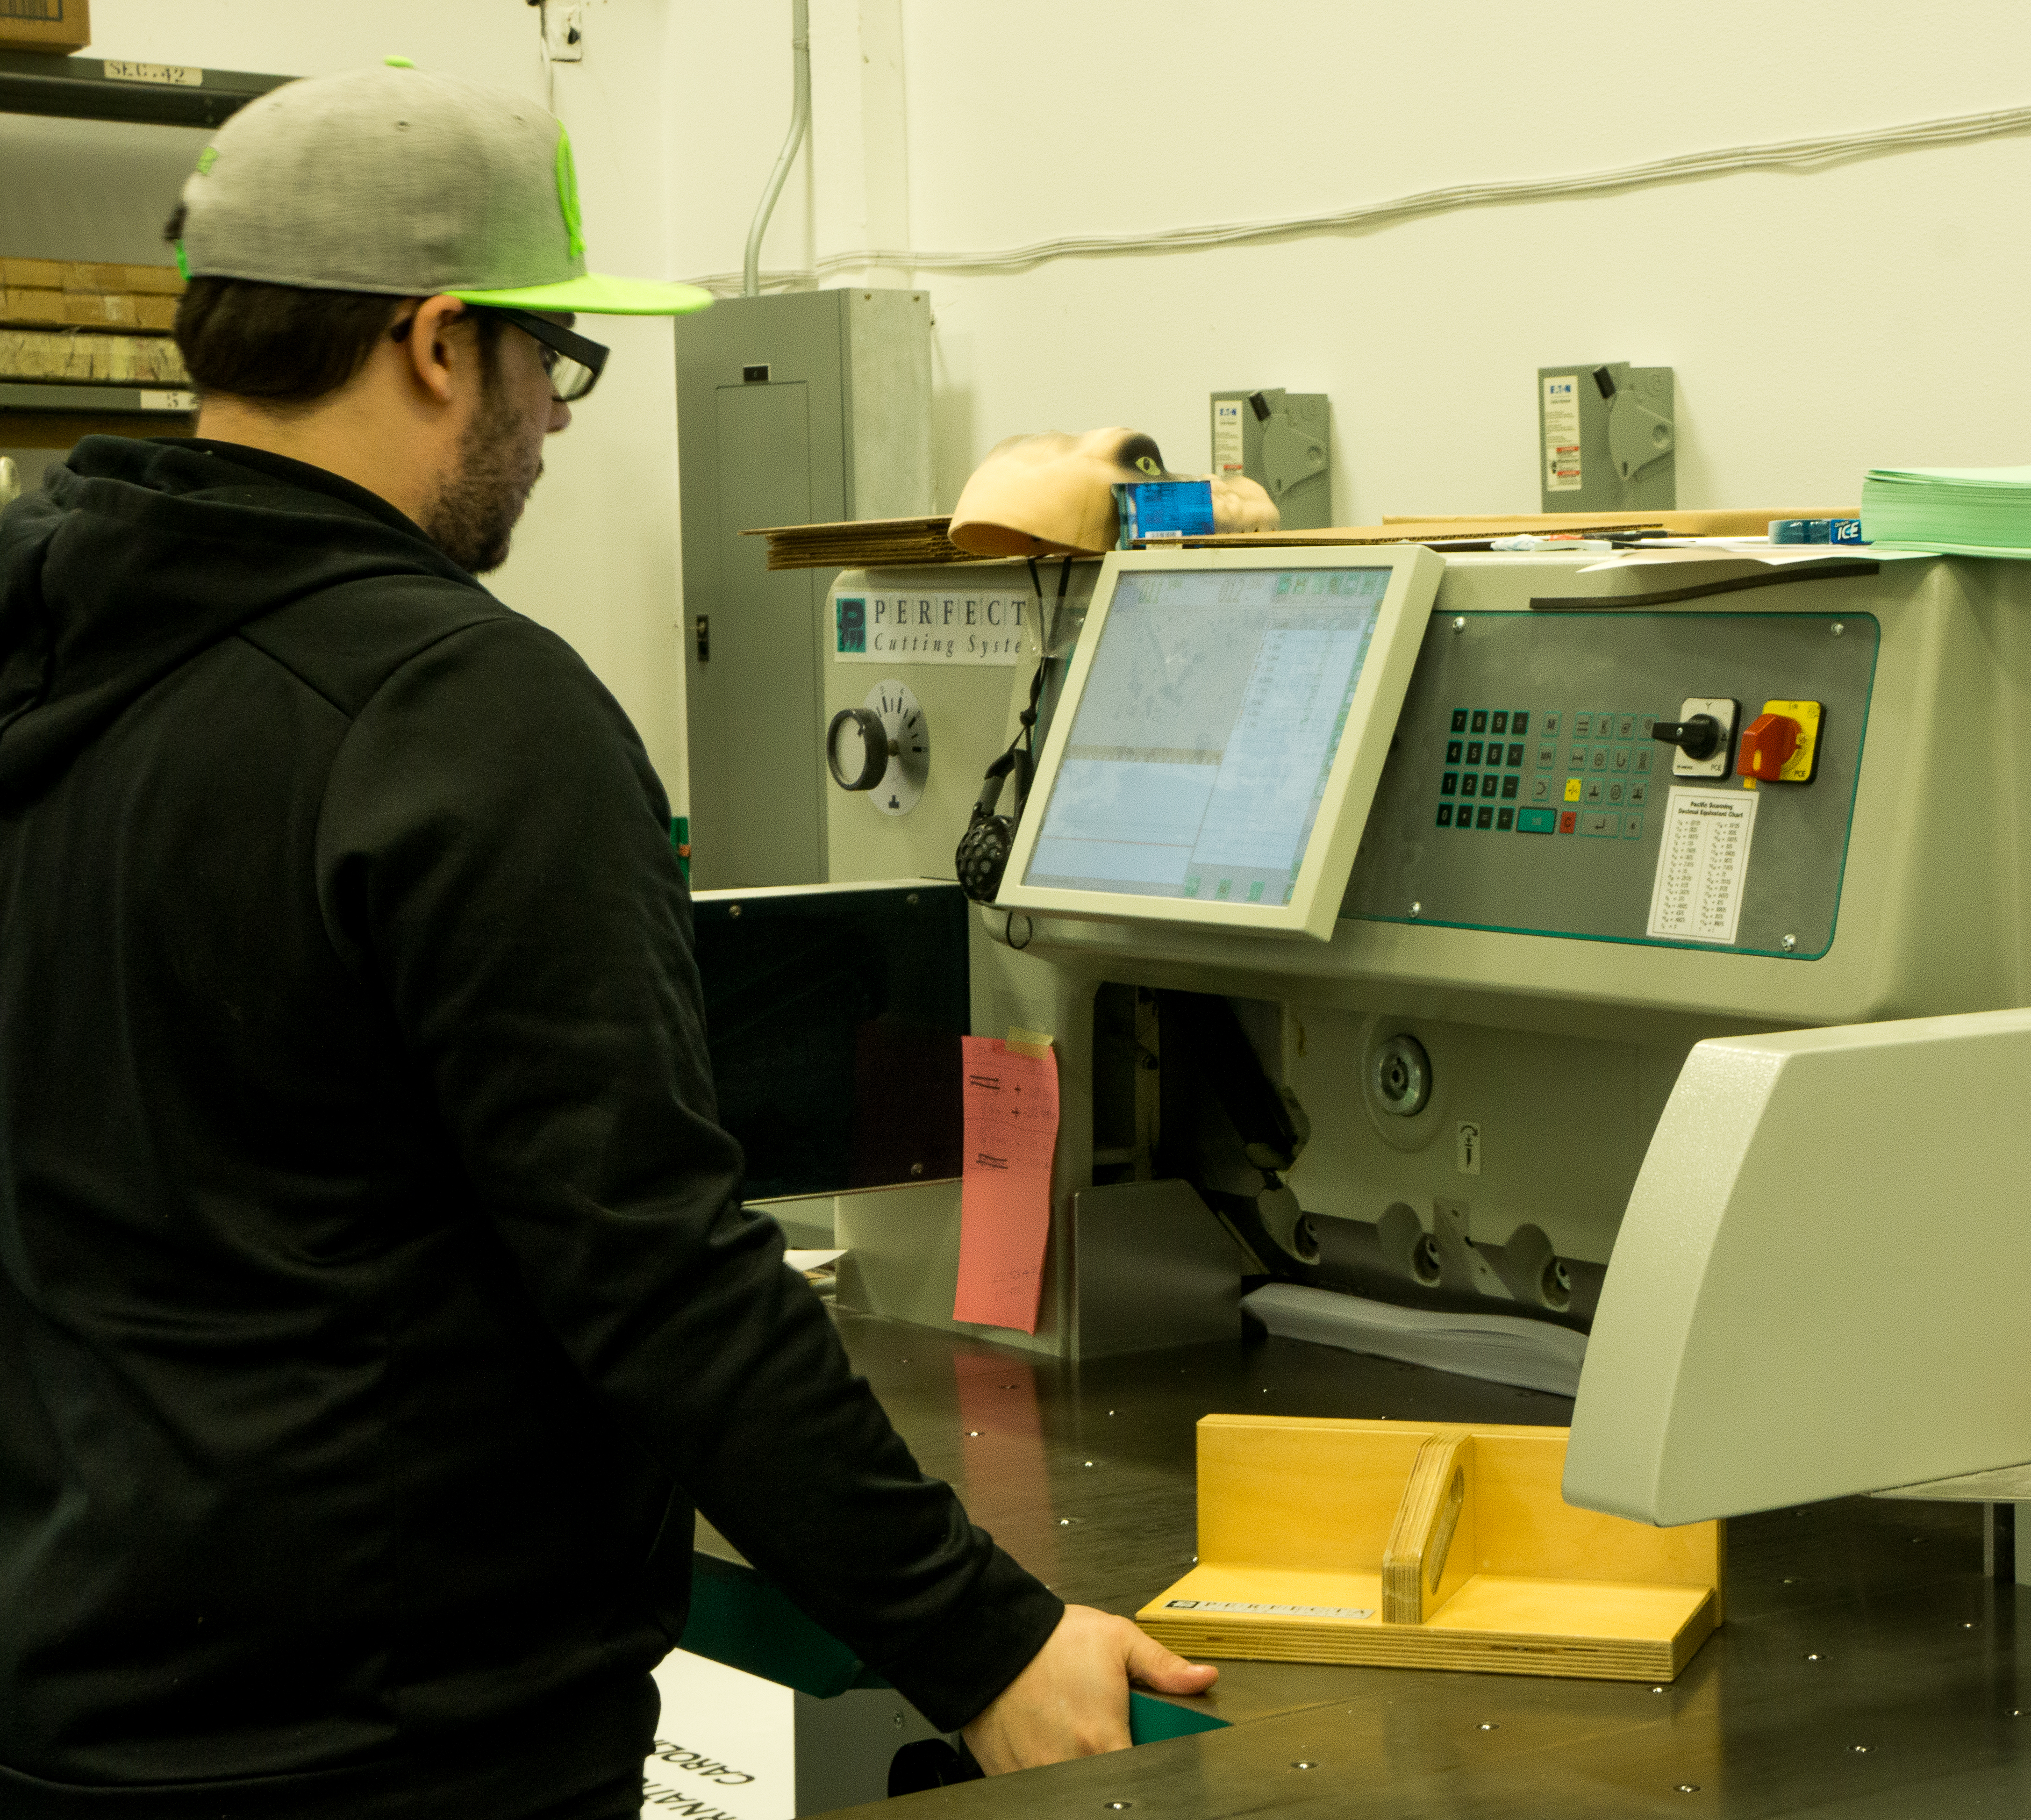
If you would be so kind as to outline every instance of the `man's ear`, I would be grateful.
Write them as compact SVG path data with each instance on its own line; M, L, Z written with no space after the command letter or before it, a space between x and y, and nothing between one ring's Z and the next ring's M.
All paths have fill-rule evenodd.
M464 330L454 335L452 326L466 315L466 307L456 299L439 294L426 299L409 320L403 344L414 379L434 400L448 405L454 401L454 367L462 371L471 353L469 334Z

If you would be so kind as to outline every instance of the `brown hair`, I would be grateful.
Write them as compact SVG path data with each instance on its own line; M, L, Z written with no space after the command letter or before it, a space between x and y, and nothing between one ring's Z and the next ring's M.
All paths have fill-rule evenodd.
M199 277L190 279L177 309L173 334L193 382L202 390L286 405L306 405L340 389L359 373L408 299L389 294L312 289L236 278ZM505 323L484 310L474 311L483 360L490 374L494 349ZM181 240L185 212L180 204L165 229L165 238L173 243Z

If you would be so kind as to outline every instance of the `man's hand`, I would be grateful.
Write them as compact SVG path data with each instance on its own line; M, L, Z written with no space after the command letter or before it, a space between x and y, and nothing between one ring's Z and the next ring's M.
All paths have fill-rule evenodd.
M1042 1650L1000 1695L963 1729L965 1742L989 1776L1129 1747L1128 1693L1131 1680L1159 1692L1179 1695L1203 1693L1218 1679L1217 1668L1191 1665L1151 1639L1127 1620L1083 1606L1069 1606Z

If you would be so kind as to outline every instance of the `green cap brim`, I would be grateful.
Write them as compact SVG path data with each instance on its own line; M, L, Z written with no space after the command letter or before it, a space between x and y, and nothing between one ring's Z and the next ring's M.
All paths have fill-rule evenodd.
M493 290L455 289L442 293L471 305L616 315L673 315L692 312L707 308L714 300L711 293L695 286L591 274L550 284Z

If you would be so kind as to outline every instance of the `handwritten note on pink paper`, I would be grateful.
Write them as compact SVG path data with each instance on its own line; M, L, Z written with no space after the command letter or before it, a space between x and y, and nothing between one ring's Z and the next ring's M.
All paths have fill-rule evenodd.
M1056 1053L1046 1048L1038 1055L1010 1050L1001 1039L963 1038L964 1146L960 1255L953 1319L1035 1332L1049 1225L1051 1166L1060 1115Z

